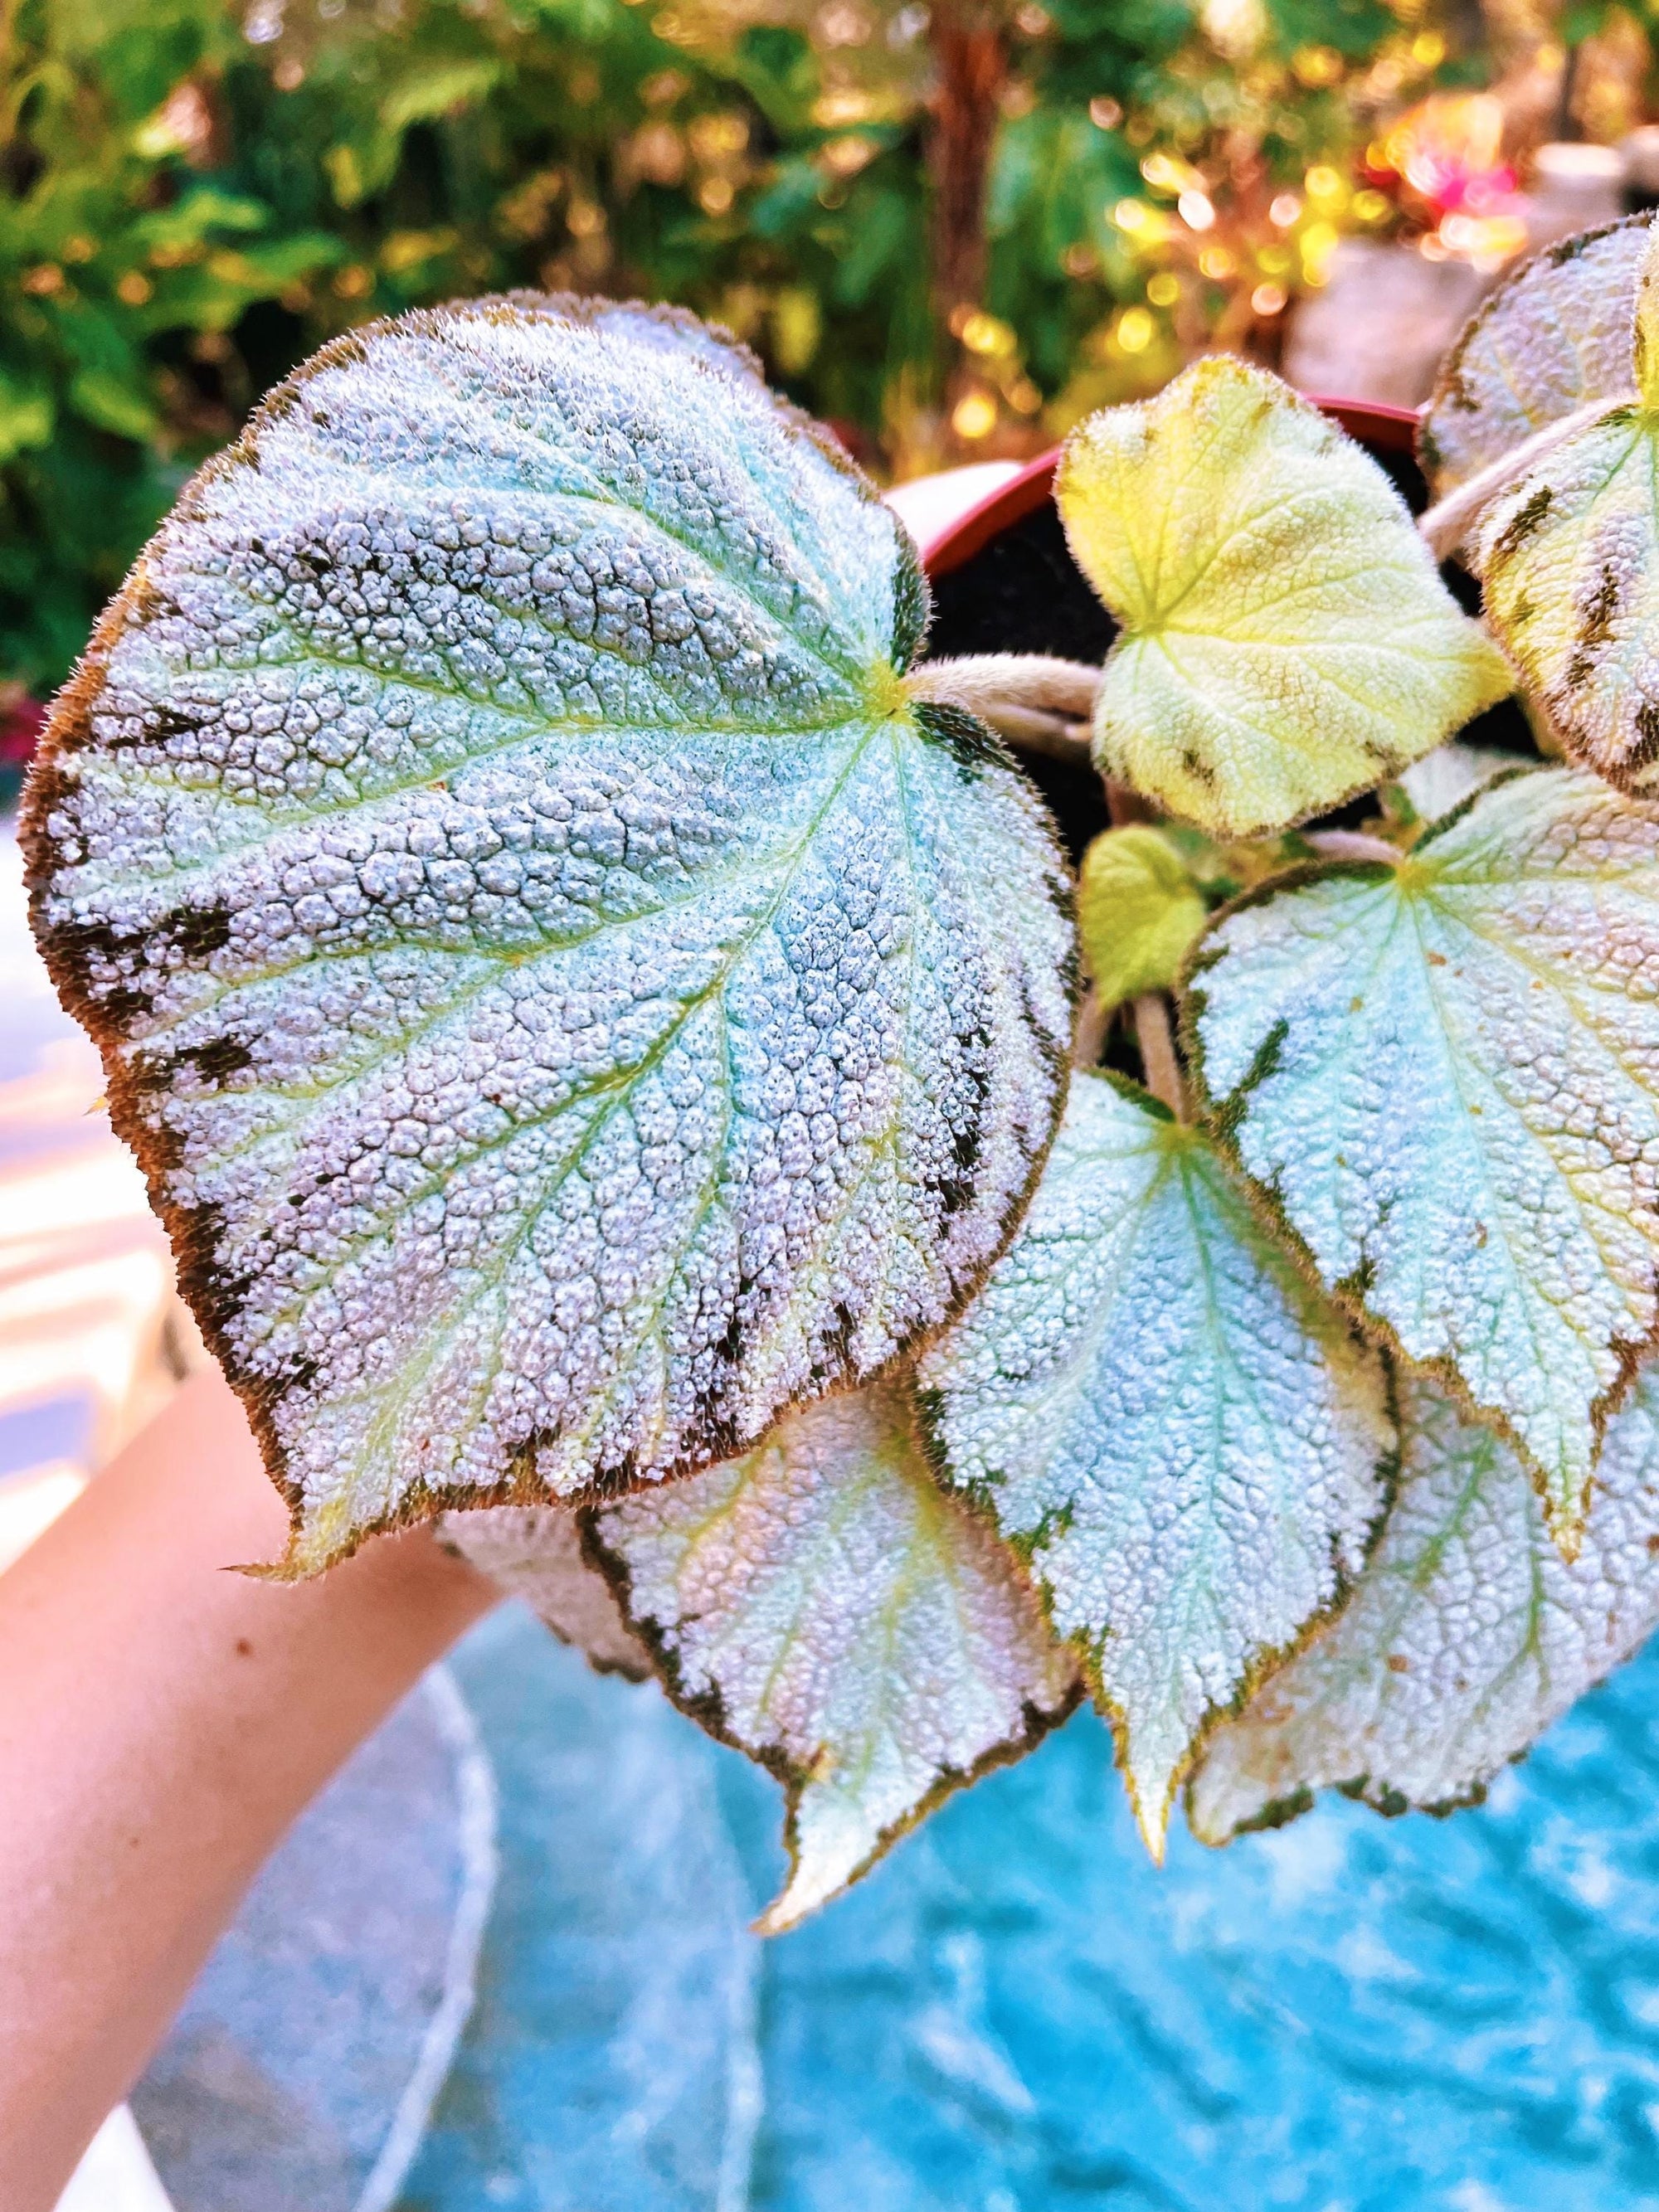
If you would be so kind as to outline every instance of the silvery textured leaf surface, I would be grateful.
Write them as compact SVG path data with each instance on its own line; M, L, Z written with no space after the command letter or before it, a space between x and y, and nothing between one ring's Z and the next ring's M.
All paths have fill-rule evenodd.
M1489 298L1448 356L1419 434L1420 457L1436 496L1446 493L1540 430L1599 398L1619 398L1632 390L1632 343L1638 272L1649 241L1650 216L1645 212L1553 246L1521 265Z
M1659 459L1649 415L1633 404L1615 408L1547 455L1484 510L1470 539L1471 556L1482 576L1484 607L1494 633L1511 656L1568 754L1622 788L1645 793L1659 783L1659 527L1654 514L1653 486Z
M1194 362L1152 400L1097 413L1071 434L1054 485L1073 558L1123 628L1106 662L1095 709L1095 751L1101 767L1170 811L1229 836L1286 827L1374 785L1433 747L1510 689L1513 678L1488 638L1456 608L1394 485L1364 452L1275 376L1217 356Z
M1659 234L1648 228L1635 270L1621 400L1553 444L1483 508L1467 540L1468 558L1481 579L1485 616L1566 753L1625 790L1648 791L1659 782L1659 599L1653 580L1659 549L1652 489L1659 457L1653 434L1654 408L1659 401Z
M1397 867L1337 866L1249 898L1218 924L1198 956L1188 1012L1206 1083L1243 1162L1305 1242L1322 1276L1395 1336L1411 1359L1443 1364L1477 1405L1502 1419L1538 1472L1555 1532L1570 1543L1578 1524L1606 1413L1659 1317L1659 816L1581 772L1547 769L1494 784L1431 832Z
M1121 1732L1123 1765L1145 1837L1160 1856L1172 1796L1207 1723L1345 1586L1383 1504L1382 1465L1393 1443L1380 1366L1255 1220L1240 1181L1205 1137L1103 1077L1079 1075L1037 1194L1012 1247L966 1316L921 1363L924 1401L951 1479L972 1492L1030 1554L1058 1632L1076 1641L1092 1687Z
M606 1578L584 1559L576 1516L567 1508L508 1506L445 1514L437 1523L439 1537L510 1595L522 1600L559 1638L580 1650L597 1668L643 1680L652 1670L651 1655L629 1629Z
M922 1447L908 1377L798 1410L747 1456L596 1512L593 1524L619 1577L630 1623L660 1651L674 1694L729 1741L775 1767L788 1785L792 1875L762 1924L783 1929L845 1886L945 1792L1027 1748L1075 1702L1075 1669L1044 1624L1036 1598L994 1534L938 1486Z
M1065 875L1041 808L984 731L952 710L908 707L900 680L921 631L926 594L908 540L847 462L765 390L750 361L684 317L595 303L479 302L343 338L269 401L242 441L202 474L141 561L55 718L24 809L41 939L58 981L105 1047L112 1110L167 1208L187 1291L255 1417L296 1516L289 1571L321 1567L374 1528L435 1507L569 1497L718 1459L763 1432L781 1407L874 1368L957 1308L1000 1248L1058 1116L1071 1018Z
M1468 1802L1571 1705L1645 1640L1659 1620L1659 1380L1650 1368L1609 1425L1582 1548L1569 1565L1547 1532L1536 1493L1515 1455L1487 1428L1469 1423L1433 1382L1410 1378L1401 1384L1402 1462L1399 1490L1376 1552L1343 1613L1212 1738L1191 1787L1194 1827L1214 1843L1265 1814L1304 1808L1318 1788L1340 1784L1385 1811Z

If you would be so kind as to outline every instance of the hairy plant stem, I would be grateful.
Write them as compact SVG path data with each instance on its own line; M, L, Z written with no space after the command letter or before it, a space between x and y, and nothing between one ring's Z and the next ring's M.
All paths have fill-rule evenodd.
M1184 1079L1175 1043L1168 998L1162 993L1147 993L1134 999L1132 1010L1147 1090L1169 1109L1177 1121L1185 1122L1188 1114Z
M1089 722L1102 671L1081 663L1040 654L992 654L938 660L920 665L906 678L906 690L914 700L958 706L978 716L1020 748L1085 765L1090 760Z
M1091 985L1079 1006L1074 1035L1073 1066L1078 1069L1091 1070L1098 1066L1112 1011L1104 1005L1097 990Z
M1399 849L1383 838L1366 832L1334 830L1303 833L1304 840L1323 859L1381 863L1392 866L1397 866L1402 857Z
M1616 407L1635 403L1635 393L1606 395L1552 422L1480 471L1430 508L1419 520L1417 529L1437 560L1444 560L1457 550L1486 507L1520 480L1536 462Z

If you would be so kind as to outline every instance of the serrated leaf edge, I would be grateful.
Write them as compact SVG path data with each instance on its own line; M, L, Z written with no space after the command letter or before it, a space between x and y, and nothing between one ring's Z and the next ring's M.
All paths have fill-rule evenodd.
M1170 1777L1161 1808L1146 1806L1131 1772L1128 1716L1104 1687L1092 1641L1085 1633L1063 1634L1054 1626L1054 1595L1051 1586L999 1525L991 1496L980 1484L957 1486L951 1477L941 1418L941 1392L919 1386L915 1394L923 1449L948 1492L978 1516L1019 1565L1037 1596L1056 1643L1073 1655L1091 1704L1107 1724L1136 1828L1154 1865L1163 1866L1170 1817L1196 1771L1209 1737L1224 1721L1239 1717L1255 1692L1343 1612L1381 1537L1397 1492L1401 1461L1400 1425L1392 1358L1328 1292L1305 1255L1287 1241L1273 1216L1261 1209L1251 1181L1203 1123L1224 1168L1233 1175L1268 1244L1279 1250L1315 1304L1328 1306L1357 1346L1376 1358L1382 1382L1384 1412L1395 1442L1376 1462L1380 1504L1363 1537L1358 1569L1347 1571L1332 1545L1333 1592L1285 1643L1254 1652L1231 1696L1209 1703ZM1153 1118L1174 1124L1172 1110L1144 1086L1116 1070L1104 1067L1088 1071Z
M784 1843L788 1872L778 1896L752 1923L753 1933L768 1936L787 1933L822 1906L845 1894L897 1844L950 1797L996 1769L1017 1763L1074 1712L1083 1696L1083 1681L1075 1674L1066 1697L1052 1711L1024 1701L1024 1733L994 1747L967 1769L945 1769L912 1809L879 1831L874 1845L841 1884L805 1909L783 1910L802 1869L799 1829L800 1802L815 1777L813 1762L797 1760L779 1745L757 1746L745 1742L728 1727L718 1684L704 1691L688 1690L665 1632L655 1618L635 1609L631 1574L625 1558L605 1544L599 1525L605 1507L587 1504L575 1509L583 1557L607 1582L627 1626L652 1656L657 1679L671 1702L714 1740L741 1753L769 1771L785 1791ZM1012 1579L1041 1601L1041 1592L1018 1553L992 1527ZM908 1392L920 1455L931 1474L937 1466L920 1407L921 1392ZM961 1508L969 1503L963 1493L941 1485L946 1504ZM912 1353L889 1366L913 1364ZM1054 1638L1063 1650L1070 1648L1066 1639ZM763 1449L765 1437L750 1449Z
M1560 1516L1549 1493L1546 1472L1501 1411L1480 1405L1448 1356L1417 1358L1406 1351L1391 1324L1368 1307L1351 1277L1334 1285L1326 1285L1313 1255L1273 1190L1254 1176L1243 1160L1236 1133L1249 1094L1267 1074L1276 1037L1271 1032L1250 1071L1226 1098L1216 1100L1207 1081L1199 1024L1207 1002L1200 978L1221 957L1212 939L1220 925L1237 913L1310 883L1346 876L1378 880L1387 872L1382 862L1334 860L1301 862L1248 889L1214 910L1182 968L1175 988L1180 1040L1195 1113L1241 1178L1260 1218L1324 1297L1335 1302L1354 1328L1404 1370L1429 1376L1443 1389L1468 1420L1493 1432L1513 1451L1540 1495L1547 1528L1567 1565L1576 1559L1593 1495L1595 1459L1599 1459L1607 1424L1626 1402L1640 1367L1659 1347L1659 1323L1642 1340L1614 1339L1608 1348L1620 1364L1619 1379L1589 1407L1594 1442L1592 1468L1571 1521ZM1417 852L1461 821L1486 794L1521 776L1546 771L1549 763L1504 770L1432 823L1411 851ZM1659 1291L1659 1261L1656 1258L1652 1284Z

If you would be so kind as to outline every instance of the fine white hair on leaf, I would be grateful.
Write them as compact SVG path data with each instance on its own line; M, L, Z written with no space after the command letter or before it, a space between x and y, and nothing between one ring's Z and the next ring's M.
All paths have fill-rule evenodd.
M745 1446L788 1405L871 1374L959 1309L1010 1233L1059 1116L1073 1016L1068 890L1046 817L989 732L957 709L908 702L902 681L926 623L926 592L909 540L838 448L767 391L750 357L684 315L602 302L507 299L412 316L338 340L264 404L241 441L198 477L141 560L55 714L25 807L37 929L60 988L105 1048L112 1112L148 1170L198 1316L250 1411L295 1516L286 1574L325 1567L373 1530L447 1507L571 1499L679 1474Z
M1148 1848L1160 1856L1172 1798L1209 1725L1341 1595L1381 1511L1391 1432L1380 1364L1254 1216L1241 1180L1204 1135L1103 1076L1079 1076L1042 1184L1017 1237L968 1313L921 1360L922 1404L947 1476L976 1499L1031 1561L1055 1629L1078 1648L1090 1686L1116 1727L1130 1795Z
M793 1413L760 1448L732 1462L590 1513L589 1521L635 1632L654 1647L672 1694L714 1733L774 1768L788 1790L789 1881L759 1925L777 1933L840 1891L948 1792L1030 1748L1076 1701L1075 1668L1047 1629L1035 1594L997 1535L938 1486L921 1440L909 1376L902 1376Z
M1659 811L1624 799L1590 775L1546 769L1494 781L1436 825L1398 865L1340 865L1263 887L1216 924L1195 961L1187 1015L1204 1083L1243 1164L1305 1244L1322 1277L1417 1363L1434 1364L1512 1437L1539 1480L1553 1528L1569 1550L1577 1538L1604 1424L1659 1316Z
M1336 1785L1386 1813L1466 1804L1578 1698L1638 1648L1659 1623L1659 1380L1650 1368L1609 1425L1583 1547L1569 1565L1549 1538L1535 1492L1513 1452L1489 1429L1469 1421L1431 1378L1407 1378L1401 1391L1402 1462L1397 1496L1381 1540L1344 1612L1212 1737L1188 1791L1194 1830L1212 1844L1306 1809L1318 1789Z

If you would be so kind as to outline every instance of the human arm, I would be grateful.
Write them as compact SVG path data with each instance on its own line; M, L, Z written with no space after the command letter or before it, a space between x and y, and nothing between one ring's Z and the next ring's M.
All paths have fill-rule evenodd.
M93 2132L131 2086L259 1866L300 1811L422 1674L495 1599L494 1588L421 1530L376 1540L319 1581L284 1587L225 1570L280 1553L287 1521L237 1401L215 1369L194 1378L0 1581L0 2201L11 2212L49 2212Z

